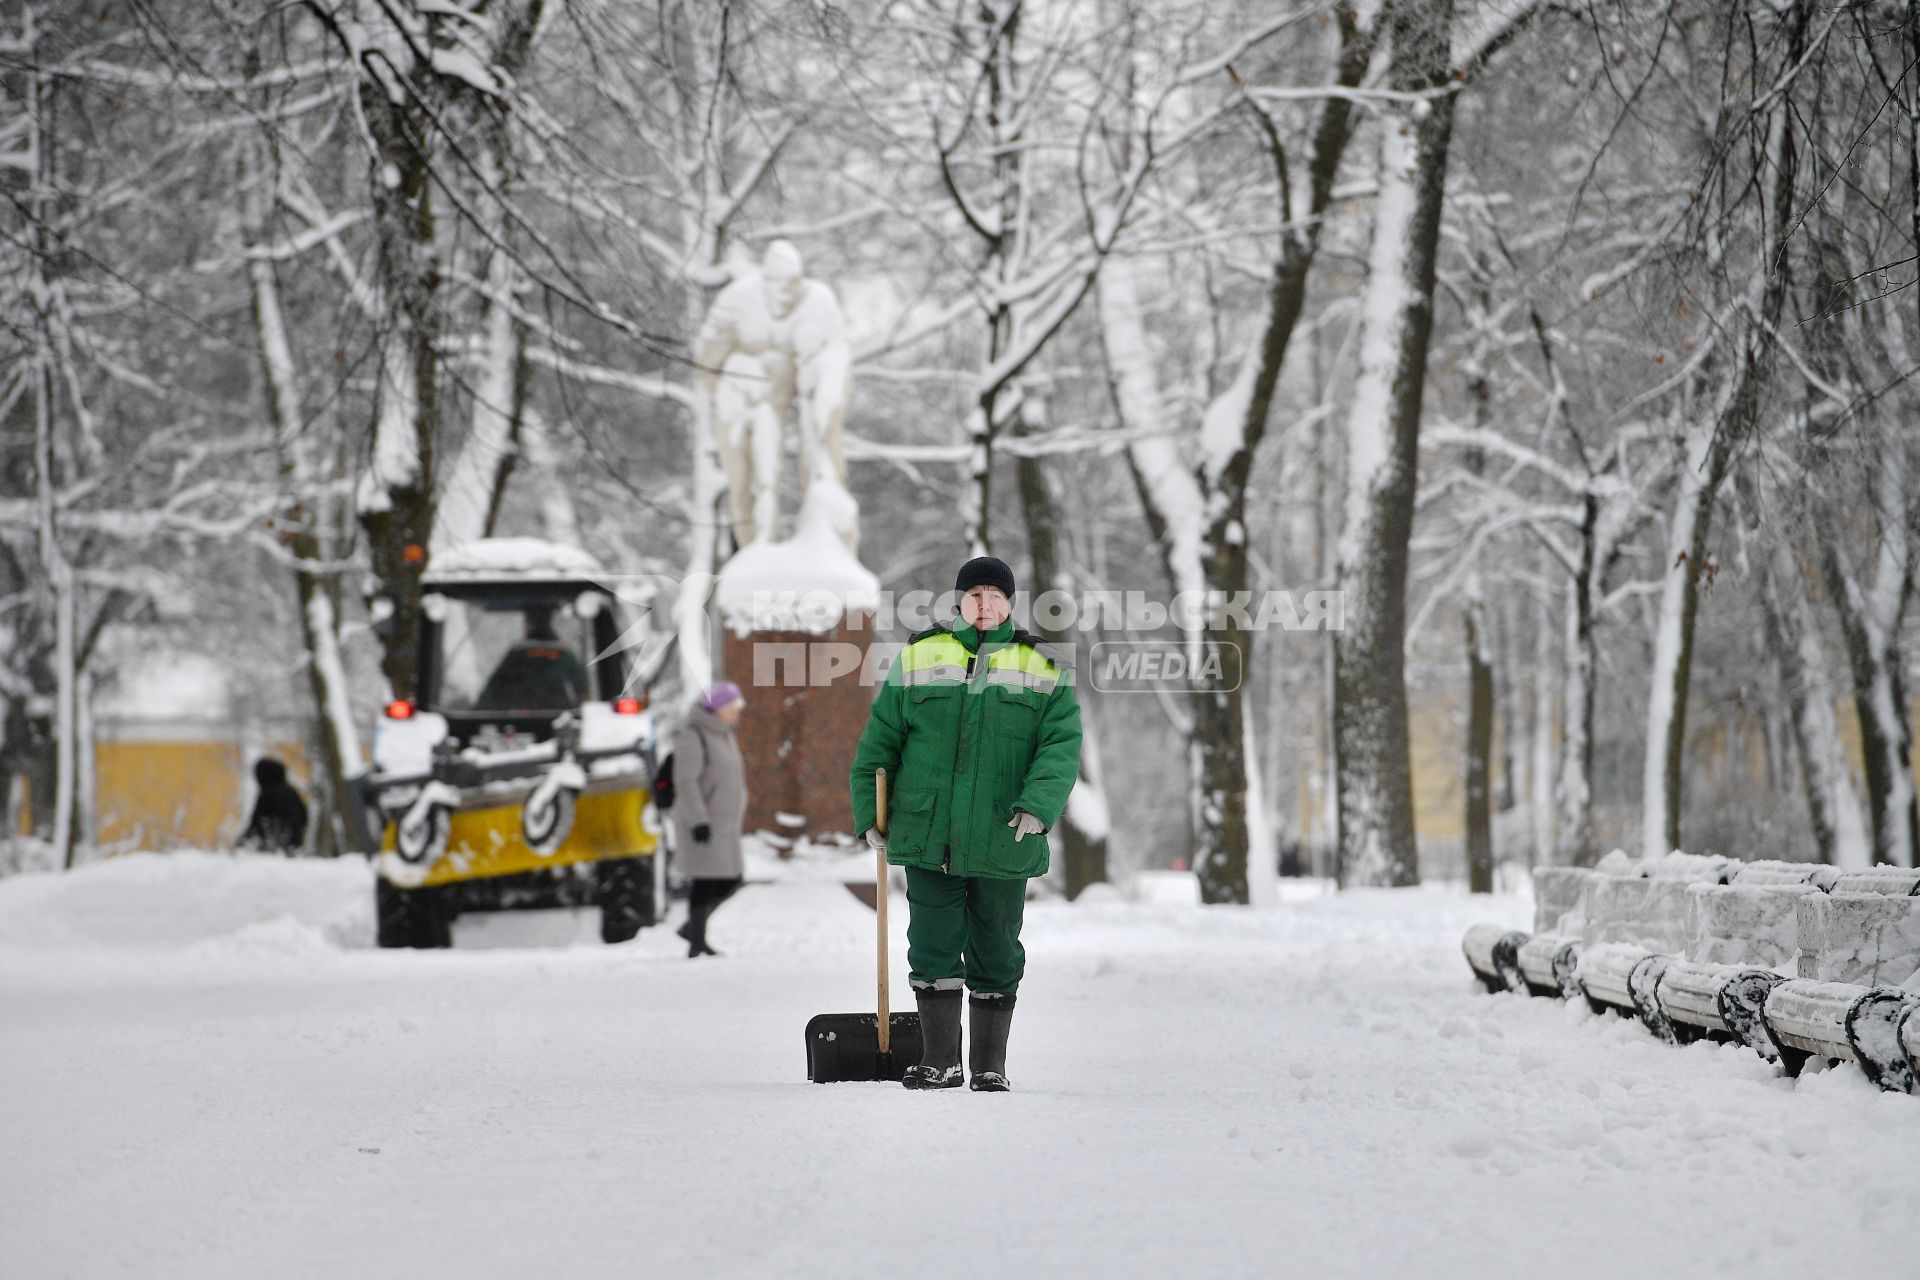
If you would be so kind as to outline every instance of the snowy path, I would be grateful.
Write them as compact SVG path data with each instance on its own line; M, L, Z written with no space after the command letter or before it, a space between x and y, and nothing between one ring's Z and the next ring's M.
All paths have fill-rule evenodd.
M750 886L714 922L721 961L688 963L661 929L628 946L385 954L346 945L367 930L357 867L186 858L0 882L0 1271L10 1276L758 1276L904 1272L932 1277L1009 1275L1654 1276L1913 1276L1920 1099L1878 1095L1851 1069L1778 1082L1744 1050L1661 1047L1634 1026L1545 1000L1485 997L1471 986L1456 941L1473 919L1526 920L1525 903L1431 890L1324 897L1263 914L1155 905L1035 906L1006 1096L805 1084L802 1027L809 1015L866 1003L871 915L828 882ZM137 925L147 932L136 948L98 944ZM173 903L164 929L147 919L152 901Z

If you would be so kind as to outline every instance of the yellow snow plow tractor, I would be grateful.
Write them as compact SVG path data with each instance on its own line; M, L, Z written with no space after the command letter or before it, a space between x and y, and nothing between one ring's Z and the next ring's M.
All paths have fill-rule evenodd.
M372 767L355 781L365 847L375 849L377 932L381 947L450 946L452 921L461 913L539 907L599 907L603 940L623 942L656 920L665 902L658 818L651 797L656 757L655 719L629 670L633 637L621 604L590 557L577 549L532 539L481 539L436 557L423 580L417 690L389 704L375 726Z

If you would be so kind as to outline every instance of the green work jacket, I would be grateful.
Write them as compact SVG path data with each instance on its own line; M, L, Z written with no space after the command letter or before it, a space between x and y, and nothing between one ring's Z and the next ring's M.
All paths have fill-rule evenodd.
M870 713L851 768L851 802L857 832L876 825L875 770L885 768L889 782L888 860L895 864L991 878L1028 878L1047 872L1050 852L1044 832L1018 841L1009 822L1017 808L1036 816L1049 830L1058 822L1078 774L1081 731L1071 669L1045 641L1014 629L1010 621L982 636L974 627L939 628L913 636L896 659Z

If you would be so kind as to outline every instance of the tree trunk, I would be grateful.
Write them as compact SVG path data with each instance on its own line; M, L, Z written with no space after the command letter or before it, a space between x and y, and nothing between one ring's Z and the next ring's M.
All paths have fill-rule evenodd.
M542 535L551 541L573 546L582 545L578 513L568 486L568 478L561 472L561 460L544 421L537 413L528 410L523 413L519 432L520 449L538 490Z
M978 52L985 92L983 131L991 139L994 180L993 221L984 232L986 253L981 275L994 304L988 314L986 357L970 423L969 483L963 508L972 556L991 553L991 507L994 448L1001 430L1019 411L1004 404L1008 388L998 364L1016 340L1016 316L1007 295L1017 270L1020 189L1027 155L1021 139L1024 116L1017 78L1016 46L1020 35L1021 13L1017 0L982 0L977 18L987 43Z
M1494 852L1491 820L1490 785L1494 700L1493 672L1487 649L1486 610L1476 583L1469 591L1470 604L1464 617L1470 678L1469 714L1465 760L1465 846L1470 893L1492 893L1494 878Z
M1681 790L1687 696L1700 581L1704 567L1714 488L1708 481L1709 459L1720 425L1718 420L1696 425L1689 435L1681 482L1663 562L1663 592L1650 670L1650 693L1646 736L1647 754L1643 769L1642 854L1650 858L1681 848Z
M1788 703L1790 730L1800 761L1812 832L1823 862L1849 869L1860 869L1872 864L1872 853L1850 769L1833 714L1833 693L1825 650L1807 600L1807 584L1785 539L1776 542L1761 576L1761 594L1768 634Z
M717 456L709 397L696 393L689 424L690 488L688 503L685 567L680 588L672 605L678 665L684 696L689 700L713 683L717 655L714 629L708 617L718 574L733 544L732 523L727 514L726 479ZM701 323L697 293L690 296L686 332L698 334Z
M1492 615L1494 628L1495 720L1505 728L1496 734L1495 770L1493 803L1496 814L1508 813L1519 805L1519 789L1524 773L1520 755L1524 739L1514 728L1522 723L1524 703L1515 670L1518 664L1516 653L1519 631L1515 610L1507 600L1497 602Z
M1279 899L1278 874L1278 835L1261 765L1261 757L1252 716L1247 714L1243 722L1245 734L1242 745L1247 783L1247 904L1266 908L1277 904Z
M43 552L55 615L55 708L54 713L55 787L51 817L51 836L54 855L65 868L74 866L78 756L78 667L76 649L77 581L60 545L54 512L57 473L50 400L53 395L51 368L42 362L37 443L41 475Z
M455 459L436 510L431 549L435 554L493 533L508 476L514 465L523 396L518 382L522 370L520 329L508 304L519 274L510 254L495 249L488 268L488 296L482 299L479 329L480 372L475 382L468 435Z
M1728 389L1709 418L1688 431L1680 488L1663 566L1664 582L1652 667L1643 780L1642 853L1654 857L1682 847L1683 763L1691 662L1702 582L1710 581L1708 549L1713 505L1739 445L1753 432L1771 370L1775 341L1786 298L1786 241L1793 231L1797 158L1788 108L1776 105L1766 135L1767 178L1760 223L1771 234L1746 305L1736 309L1748 315L1728 377ZM1801 1L1788 12L1783 66L1793 66L1803 53L1811 6Z
M313 567L336 558L334 500L323 494L313 461L320 452L308 437L300 410L297 371L272 262L265 253L251 254L248 271L265 406L273 432L279 476L287 507L283 518L284 540L291 555L312 716L313 767L309 770L313 852L330 857L346 850L356 824L350 818L347 780L362 767L346 673L340 652L336 577ZM270 241L273 195L262 187L275 181L275 175L263 165L252 173L250 236L262 246Z
M1194 737L1189 750L1190 784L1198 801L1193 864L1199 880L1202 901L1209 904L1247 904L1250 900L1248 873L1248 787L1243 748L1245 732L1243 699L1240 688L1217 687L1198 690L1192 698ZM1245 638L1246 634L1208 630L1204 635L1209 645L1233 645L1235 635ZM1251 644L1240 644L1242 668Z
M1082 745L1079 777L1068 806L1055 830L1059 835L1065 892L1070 901L1090 884L1107 882L1110 815L1101 775L1098 744L1098 696L1087 681L1076 684L1082 720ZM1041 460L1024 454L1018 461L1018 477L1027 528L1033 581L1029 589L1035 597L1052 590L1073 591L1073 576L1061 567L1056 525L1057 510ZM1072 652L1075 674L1091 670L1089 656L1091 633L1077 630L1069 638L1049 631L1037 619L1033 625L1052 643ZM1045 423L1036 421L1038 400L1031 394L1024 396L1020 428L1024 434Z
M473 386L468 432L437 503L431 551L436 552L494 533L509 477L515 466L526 397L525 329L513 313L523 274L512 248L514 238L506 210L518 187L511 117L500 111L483 116L478 167L469 203L483 223L481 240L487 251L486 285L478 297L477 347L480 367ZM498 59L506 73L517 76L527 57L540 4L534 3L520 25L509 28Z
M1879 611L1846 565L1830 531L1822 531L1822 563L1847 651L1859 724L1875 862L1903 866L1915 865L1915 850L1920 844L1911 758L1912 740L1897 627L1911 590L1911 571L1883 560L1880 570L1896 579L1875 581L1873 595L1885 602ZM1900 536L1896 529L1883 529L1883 539ZM1881 471L1895 469L1889 454ZM1895 626L1883 625L1889 617Z
M55 286L47 275L53 252L47 226L56 192L54 146L46 125L53 119L55 85L39 73L33 7L24 10L23 45L36 56L26 87L29 104L27 145L33 185L29 195L32 279L27 290L34 301L33 360L35 430L34 449L39 549L55 620L53 741L54 751L54 790L50 821L54 858L70 869L74 861L78 758L78 712L77 593L79 585L62 543L57 515L59 491L74 477L66 475L56 434L55 342L52 292Z
M1535 864L1552 865L1557 844L1555 799L1559 792L1554 742L1556 685L1554 630L1550 611L1542 604L1535 612L1533 671L1529 702L1529 802Z
M369 606L382 652L381 668L392 696L416 695L422 573L426 566L435 514L434 491L439 430L439 364L444 312L432 200L431 160L415 140L426 135L426 121L407 118L407 108L391 102L377 82L363 78L360 89L361 111L380 149L370 161L369 182L379 246L377 261L384 321L371 462L359 488L359 510L375 584Z
M1339 767L1342 884L1406 885L1419 882L1414 826L1408 716L1404 678L1405 602L1421 411L1432 322L1434 280L1454 98L1448 95L1382 108L1379 174L1360 365L1349 418L1349 467L1346 518L1340 557L1345 627L1335 640L1335 729ZM1392 8L1390 84L1409 94L1443 86L1449 78L1453 0L1413 0Z
M1553 861L1561 866L1590 866L1598 854L1594 838L1592 788L1596 660L1592 596L1599 585L1597 560L1600 499L1590 491L1584 498L1580 563L1571 585L1566 617L1564 703L1566 709L1559 768L1554 791L1556 816Z

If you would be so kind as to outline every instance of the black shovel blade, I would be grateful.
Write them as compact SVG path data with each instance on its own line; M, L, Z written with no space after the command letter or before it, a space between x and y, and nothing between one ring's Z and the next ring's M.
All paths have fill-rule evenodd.
M890 1050L883 1056L879 1049L879 1025L877 1013L817 1014L806 1026L808 1078L813 1083L900 1081L906 1068L919 1062L924 1054L919 1014L915 1013L892 1013L889 1018Z

